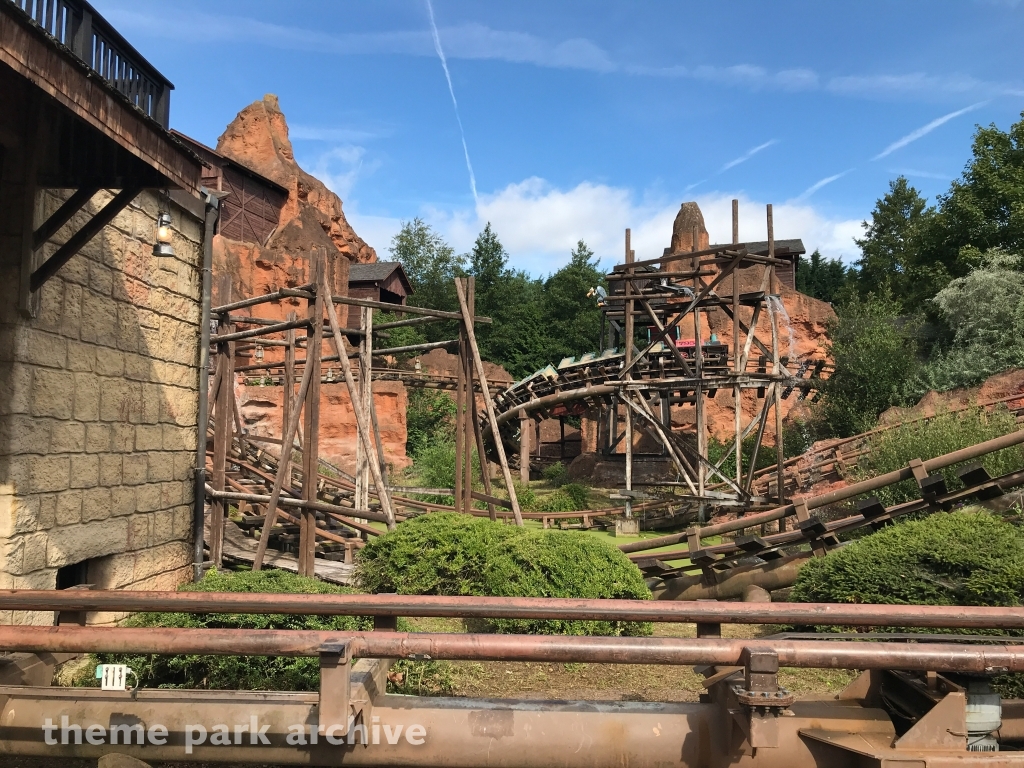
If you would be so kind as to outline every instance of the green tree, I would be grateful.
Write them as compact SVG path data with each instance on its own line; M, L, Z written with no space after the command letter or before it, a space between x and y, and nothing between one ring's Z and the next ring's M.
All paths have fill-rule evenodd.
M871 428L882 411L904 402L907 385L918 365L916 351L916 322L900 317L900 306L886 290L877 295L871 294L865 299L855 298L838 308L836 318L828 324L827 352L834 362L835 370L824 383L819 415L829 433L835 436L848 436Z
M508 254L488 222L476 240L468 258L469 272L475 279L476 312L492 318L492 323L478 326L476 331L482 357L505 367L513 376L521 377L547 364L548 338L544 329L542 306L543 284L522 271L511 269L508 265Z
M923 394L930 389L945 390L975 384L992 375L1024 364L1024 258L998 249L994 249L970 258L981 263L966 276L954 279L931 300L951 330L953 338L948 348L936 351L915 382L913 394Z
M797 290L811 297L831 303L836 300L840 292L847 287L851 279L855 276L855 272L844 265L840 259L824 258L816 248L806 262L801 262L797 270L796 281Z
M576 356L600 349L600 339L601 313L594 299L586 295L594 287L605 285L605 275L599 268L593 252L583 240L579 240L576 247L571 253L570 262L546 279L544 284L543 301L543 313L547 334L550 340L549 360L556 363L563 357Z
M961 276L978 264L977 257L981 251L998 248L1019 253L1024 252L1024 111L1006 133L993 125L977 128L972 142L972 158L965 168L961 178L952 182L948 193L939 197L939 219L934 256L951 267L953 276ZM975 251L965 250L965 246L973 246Z
M431 226L417 218L410 222L403 222L400 230L393 238L389 250L392 258L402 263L414 291L408 300L409 305L457 312L459 306L453 280L465 272L465 257L457 254ZM423 326L423 335L430 341L437 341L451 337L452 329L448 324L431 323Z
M924 257L925 244L935 217L935 209L927 207L926 201L905 177L901 176L889 183L889 192L877 201L870 222L864 221L865 237L856 241L863 255L857 262L857 284L862 295L887 291L909 309L916 309L948 281L948 270L941 264L931 266Z

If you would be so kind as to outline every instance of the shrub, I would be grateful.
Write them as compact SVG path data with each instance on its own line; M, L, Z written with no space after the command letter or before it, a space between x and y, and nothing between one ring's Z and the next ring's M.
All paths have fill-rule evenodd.
M1010 433L1017 428L1015 417L1005 408L989 411L977 407L954 413L940 413L930 420L908 423L873 436L868 443L868 450L859 460L854 473L856 479L864 479L904 467L913 457L926 460ZM1024 468L1024 448L1015 446L981 457L980 461L993 477ZM918 498L920 494L915 481L908 480L877 491L878 498L887 506ZM952 490L963 486L955 474L960 464L942 470L948 487Z
M520 506L523 511L538 511L539 507L536 494L530 486L522 483L514 479L513 484ZM505 493L503 488L499 494L504 498Z
M438 443L451 443L452 453L454 457L454 431L456 410L453 398L446 393L438 390L413 388L409 391L407 411L407 454L417 459L424 450Z
M164 656L141 654L98 654L97 663L127 663L139 676L140 684L147 687L270 690L317 690L319 686L319 663L317 658L208 656L192 655ZM251 629L293 629L349 631L372 629L372 621L365 617L262 614L232 614L140 613L129 618L124 625L138 627L224 628ZM276 570L254 572L249 571L226 574L209 571L200 583L181 586L180 591L327 594L353 594L355 590Z
M568 473L567 469L562 462L556 462L544 468L542 475L543 478L557 488L562 486L568 482Z
M639 571L617 550L585 534L571 531L534 531L452 513L432 513L401 523L396 530L372 540L359 554L358 569L361 584L370 591L411 594L650 599L650 594ZM650 634L650 624L561 620L495 620L484 623L485 628L497 631L546 634L592 634L599 635Z
M801 570L789 599L798 602L1020 606L1024 597L1024 532L992 514L976 510L934 514L926 519L900 522L810 561ZM1003 695L1020 696L1024 691L1024 675L1004 675L994 681ZM938 632L933 629L883 628L895 632ZM997 630L995 634L1021 634ZM970 630L950 630L963 634Z
M588 509L589 503L589 495L590 491L589 487L579 483L566 483L560 490L569 496L574 504L575 510L583 510Z
M842 437L855 434L870 428L881 412L892 406L904 403L906 383L917 367L914 323L901 321L899 304L886 294L861 300L855 299L837 309L838 317L827 324L829 340L825 347L835 366L832 376L824 381L819 416L832 435Z

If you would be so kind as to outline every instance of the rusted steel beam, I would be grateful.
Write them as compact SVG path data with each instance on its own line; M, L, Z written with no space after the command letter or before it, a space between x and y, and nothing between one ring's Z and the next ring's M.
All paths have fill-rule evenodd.
M598 599L414 596L405 595L230 593L101 590L0 590L0 610L29 611L204 612L417 617L554 619L593 620L863 626L909 626L923 628L1024 629L1024 607L886 605L813 603L728 603Z
M825 669L890 669L987 674L1024 671L1024 645L919 644L814 640L780 640L549 636L470 634L421 634L390 632L349 632L282 630L91 627L65 626L0 626L0 648L30 652L194 654L314 657L326 643L349 642L353 657L483 661L619 663L634 664L742 666L745 653L752 651L774 652L783 666Z

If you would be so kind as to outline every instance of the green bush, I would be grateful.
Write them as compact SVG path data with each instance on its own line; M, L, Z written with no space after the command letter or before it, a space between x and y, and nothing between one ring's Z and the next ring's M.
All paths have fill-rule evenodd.
M438 443L451 444L454 457L454 433L456 412L454 399L445 392L423 388L413 388L409 390L407 412L407 454L417 460L422 452Z
M165 656L142 654L98 654L96 662L128 664L139 676L140 684L146 687L265 690L317 690L319 685L319 663L317 658L179 655ZM129 618L124 625L137 627L227 628L240 629L290 629L352 631L372 629L372 620L364 617L263 614L232 614L140 613ZM179 591L323 594L353 594L354 590L276 570L225 574L209 571L199 583L182 586Z
M988 411L978 407L953 413L940 413L930 420L908 423L875 435L869 440L867 452L859 458L854 474L855 479L864 479L905 467L908 461L915 458L926 460L1010 433L1017 429L1015 417L1005 408ZM1016 446L983 456L979 460L993 477L1021 469L1024 465L1024 448ZM877 495L884 505L889 506L920 497L919 489L913 479L879 490ZM963 486L955 475L959 464L941 470L950 491Z
M547 481L557 488L561 487L568 482L568 472L566 467L559 461L545 467L542 473L543 479Z
M560 490L571 498L576 510L583 510L588 509L590 488L580 483L566 483Z
M1024 532L990 513L964 510L946 514L940 512L924 519L898 523L830 552L827 556L810 560L801 570L791 595L792 600L800 602L825 602L956 605L1020 605L1024 592Z
M995 516L979 510L964 510L951 513L937 513L925 519L901 522L835 550L824 557L811 559L801 570L790 596L796 602L1003 606L1020 606L1024 597L1024 531ZM1005 675L995 679L996 686L1003 694L1015 697L1024 694L1024 675ZM894 627L879 631L935 633L943 630ZM1018 631L996 630L994 634L1022 634ZM961 634L974 633L969 630L947 630ZM987 635L992 631L976 631Z
M358 571L362 586L372 592L393 592L408 594L650 599L650 594L639 571L617 550L579 531L535 531L452 513L432 513L401 523L396 530L372 540L359 554ZM639 635L651 633L650 624L561 620L496 620L483 623L485 628L501 632L552 634Z
M589 487L576 483L567 483L559 488L547 497L539 506L539 511L550 512L582 511L588 508Z
M539 511L539 504L535 491L528 485L524 484L517 480L513 480L513 485L522 511ZM507 495L502 488L498 494L503 497Z

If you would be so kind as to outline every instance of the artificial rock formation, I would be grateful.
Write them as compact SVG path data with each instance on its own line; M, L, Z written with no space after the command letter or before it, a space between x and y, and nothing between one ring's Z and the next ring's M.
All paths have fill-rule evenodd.
M280 233L289 224L294 224L307 233L314 221L321 227L338 250L353 262L368 263L377 261L376 251L359 237L348 223L342 208L342 201L321 182L298 166L288 134L288 126L275 95L267 94L261 101L257 101L242 110L219 137L216 149L220 153L268 178L289 190L288 202L281 214Z
M265 244L236 241L217 235L213 242L214 306L241 298L270 293L282 287L292 288L311 282L313 255L318 253L326 256L327 281L333 295L348 296L349 264L376 261L376 252L354 232L344 216L342 201L319 180L302 169L295 160L286 120L274 95L268 95L239 112L218 140L216 152L284 187L289 192L277 226ZM357 437L353 412L339 369L332 372L339 383L323 385L320 410L320 456L350 472L354 469ZM283 389L256 372L239 377L235 389L243 422L249 434L280 437ZM406 466L406 391L401 383L377 382L372 386L387 462L398 468ZM282 320L293 310L301 317L307 311L305 299L290 298L241 311L260 318ZM281 360L281 348L267 347L264 360ZM253 362L247 355L236 358L238 367ZM334 354L333 343L324 343L324 354Z

